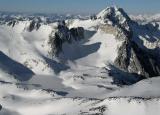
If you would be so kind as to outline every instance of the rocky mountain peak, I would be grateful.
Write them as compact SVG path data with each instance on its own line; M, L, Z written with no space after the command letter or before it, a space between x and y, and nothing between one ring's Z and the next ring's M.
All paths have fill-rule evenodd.
M103 21L105 27L106 26L110 25L112 27L116 28L117 32L117 33L116 37L120 40L124 40L123 41L122 45L118 48L118 55L115 61L114 60L114 65L121 70L130 74L132 74L140 76L142 78L144 78L158 76L160 75L160 65L158 60L160 56L157 52L157 50L159 51L158 47L156 51L156 49L149 50L151 49L144 49L142 48L143 44L140 45L135 39L135 36L137 36L136 39L140 41L139 34L135 32L138 29L136 28L141 28L141 25L137 24L136 22L132 21L128 15L122 8L114 7L107 7L107 8L101 11L97 16L97 18ZM149 34L152 30L157 31L158 27L158 26L154 25L152 29L148 29ZM145 25L146 28L150 28L153 26L149 25Z
M97 16L97 18L101 19L106 23L112 24L113 25L122 24L129 23L127 22L131 20L127 14L122 8L114 7L107 7L107 8L101 11Z

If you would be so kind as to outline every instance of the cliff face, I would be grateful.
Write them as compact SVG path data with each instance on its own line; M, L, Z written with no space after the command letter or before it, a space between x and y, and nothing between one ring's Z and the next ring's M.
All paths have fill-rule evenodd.
M117 38L124 41L123 42L122 44L119 48L118 51L118 55L115 61L114 62L115 66L124 71L132 74L136 74L145 77L150 77L159 76L160 74L160 61L159 63L160 56L159 54L160 50L158 44L157 45L154 49L149 49L144 46L144 44L137 43L137 39L140 40L139 36L137 34L135 39L134 37L136 33L133 31L137 28L140 28L140 25L130 19L128 15L122 10L124 9L111 7L109 8L107 8L100 13L98 14L98 18L102 19L106 24L110 24L117 29ZM148 23L145 27L148 28L152 27L154 30L158 27L153 27L152 25L149 27Z
M50 50L51 55L55 55L58 56L58 54L62 51L62 47L63 43L67 42L68 43L72 43L74 41L81 41L79 40L84 39L84 29L81 27L73 28L69 29L66 25L64 21L60 22L59 22L56 29L56 32L51 33L50 37L49 38L49 43L51 46L51 52Z
M122 46L121 46L119 50L119 54L116 60L115 59L115 64L116 66L124 71L135 74L140 75L146 78L149 77L159 76L160 74L159 53L159 49L155 49L151 51L152 50L145 50L140 48L135 42L131 41L132 42L124 42Z

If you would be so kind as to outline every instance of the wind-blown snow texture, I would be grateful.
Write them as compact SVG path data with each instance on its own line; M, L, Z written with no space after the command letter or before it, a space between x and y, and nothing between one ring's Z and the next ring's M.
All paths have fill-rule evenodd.
M18 15L0 14L0 97L0 115L133 115L137 114L144 115L160 115L160 88L159 90L160 74L160 37L159 22L148 22L142 24L132 20L121 8L112 7L108 7L101 12L92 19L79 17L80 18L75 17L65 18L65 20L57 20L57 17L37 16L24 16ZM139 20L135 16L133 20Z

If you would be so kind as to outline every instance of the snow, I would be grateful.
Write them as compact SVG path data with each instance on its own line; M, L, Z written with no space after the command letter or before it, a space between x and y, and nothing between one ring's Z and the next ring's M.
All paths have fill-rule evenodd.
M42 26L38 31L34 31L30 33L25 30L26 26L24 25L28 25L29 22L21 22L13 28L3 25L0 28L0 48L3 53L20 63L25 64L27 64L27 67L31 68L35 73L42 73L46 72L46 74L50 72L51 73L53 73L51 69L47 68L48 69L45 69L47 65L43 58L39 56L41 54L46 55L46 53L48 49L44 47L43 47L51 31L51 27L46 25ZM44 70L43 72L41 71ZM9 47L6 47L7 46Z
M144 14L134 15L130 15L130 17L134 20L138 21L142 23L143 21L143 23L154 22L160 22L160 14L158 13L154 14Z
M98 20L94 21L90 20L79 21L81 20L74 20L69 26L70 28L75 27L82 27L86 30L85 33L85 39L79 42L75 42L72 44L65 43L63 46L63 51L60 55L59 57L63 60L74 60L77 65L83 65L101 67L105 67L105 66L110 64L111 63L116 59L118 50L117 51L118 47L122 44L122 41L120 41L112 34L103 32L101 29L98 29L101 24L102 23Z
M73 28L74 26L74 28L78 27L82 27L86 30L89 30L87 29L91 30L95 30L100 23L101 25L101 20L92 20L88 19L90 20L86 20L74 19L76 20L71 20L71 23L69 23L69 28ZM69 20L69 22L70 22L70 21Z
M14 61L15 66L0 62L0 103L2 106L2 110L0 110L0 115L60 115L64 114L69 115L81 115L93 114L116 115L133 115L137 114L144 115L159 115L160 111L160 100L159 102L160 91L159 87L160 77L150 78L129 86L118 86L117 84L113 84L114 78L109 75L110 69L109 65L113 63L117 56L118 50L122 43L122 41L118 40L115 35L103 31L100 27L103 23L100 19L94 20L86 20L74 19L68 24L69 28L78 27L83 27L85 30L85 39L78 41L73 41L72 44L64 43L63 46L63 52L55 59L50 59L48 56L49 45L47 44L49 36L55 29L57 23L46 24L42 24L40 28L31 32L26 31L30 21L20 21L13 27L5 25L0 25L0 50L4 56L9 58L9 62L13 63ZM16 65L23 66L24 70L29 70L34 73L25 80L19 81L17 76L9 71L4 71L4 66L7 68L16 67ZM148 43L152 39L150 35L143 36L145 31L138 28L135 34L141 36L141 39L147 48L152 48L145 44L144 39L149 38ZM21 78L27 75L22 72ZM122 23L127 20L121 19ZM116 15L121 15L118 11ZM137 40L136 35L134 40ZM157 35L155 40L158 40ZM102 11L101 16L104 15Z
M126 115L133 115L137 114L144 115L158 115L160 111L159 112L160 106L159 99L144 100L142 99L133 99L122 98L118 99L113 99L109 100L107 99L102 103L107 104L107 111L105 111L104 115L117 115L121 114Z
M159 87L160 77L154 77L156 78L152 78L144 80L143 80L131 86L126 87L121 89L118 91L114 92L108 96L124 96L139 97L159 97L160 95L160 91Z

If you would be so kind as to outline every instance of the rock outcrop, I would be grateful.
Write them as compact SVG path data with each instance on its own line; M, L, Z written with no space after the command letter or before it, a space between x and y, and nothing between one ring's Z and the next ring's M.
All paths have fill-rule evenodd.
M0 112L2 108L2 107L1 103L0 106Z
M125 13L123 9L114 7L111 7L107 8L100 13L99 13L97 17L100 19L101 19L105 22L104 23L112 25L114 27L118 34L116 34L117 39L122 40L124 41L118 50L118 55L114 63L116 67L117 67L123 71L133 74L136 74L143 77L144 78L158 76L160 75L160 60L159 62L160 56L160 49L158 48L152 49L152 50L145 48L143 48L136 43L133 38L133 34L135 34L132 29L132 27L135 23L137 26L137 23L132 21L127 14L128 13Z
M50 53L53 57L55 54L55 56L59 56L58 55L62 50L62 46L64 42L71 43L73 42L71 41L78 41L82 39L84 39L84 29L81 27L73 28L69 29L66 25L64 21L60 21L62 22L59 22L57 27L56 32L51 33L50 37L49 38L49 42L47 42L51 45L51 49Z
M13 21L9 21L7 25L10 26L14 27L18 22L17 20L11 20Z
M34 29L37 30L39 29L41 25L39 21L38 21L32 20L34 21L31 21L28 28L26 29L30 32L34 30Z

